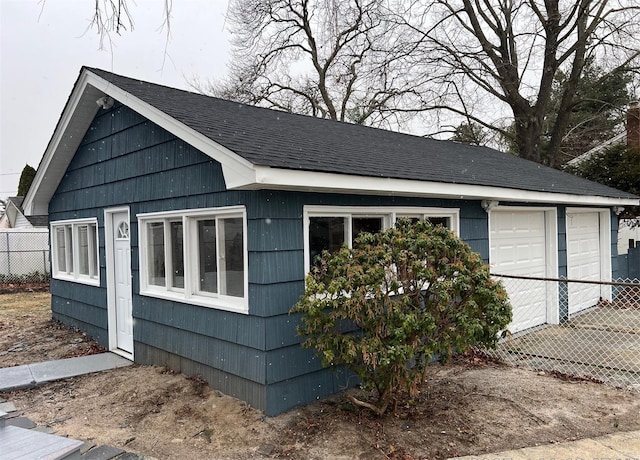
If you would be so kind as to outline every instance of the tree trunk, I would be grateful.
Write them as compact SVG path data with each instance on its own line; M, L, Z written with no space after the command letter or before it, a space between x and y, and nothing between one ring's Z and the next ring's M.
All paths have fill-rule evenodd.
M527 114L515 114L515 132L516 136L515 141L518 151L520 157L529 160L539 163L543 162L541 148L542 125L538 119L531 113Z

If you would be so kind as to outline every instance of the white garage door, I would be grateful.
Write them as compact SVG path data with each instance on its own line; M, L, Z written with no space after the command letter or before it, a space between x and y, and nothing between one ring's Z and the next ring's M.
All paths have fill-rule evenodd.
M567 271L569 279L579 280L602 281L601 265L600 230L600 214L596 212L567 212ZM569 283L569 315L595 305L601 297L600 285L576 283Z
M546 277L546 234L545 211L491 211L490 222L490 261L492 273L498 274ZM504 278L503 282L508 292L513 312L513 320L508 329L513 333L547 323L547 289L544 281L525 280Z

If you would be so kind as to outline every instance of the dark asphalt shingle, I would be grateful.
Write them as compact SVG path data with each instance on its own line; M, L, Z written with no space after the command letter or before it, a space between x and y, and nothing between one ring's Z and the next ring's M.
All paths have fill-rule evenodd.
M163 112L256 165L289 169L363 176L500 187L532 191L624 198L634 198L634 196L569 174L489 148L424 138L390 131L256 107L180 90L117 75L98 69L86 68L97 75Z

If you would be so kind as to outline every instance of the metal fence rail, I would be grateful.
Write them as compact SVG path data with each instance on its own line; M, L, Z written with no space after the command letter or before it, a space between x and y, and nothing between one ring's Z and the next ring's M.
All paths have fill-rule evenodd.
M511 299L515 318L540 318L540 305L533 302L521 302L520 293L545 292L548 299L545 312L546 320L534 320L534 326L522 330L510 331L505 339L493 350L488 353L512 365L600 381L618 386L640 389L640 281L627 279L610 282L599 282L559 279L494 276L504 282ZM538 309L538 312L522 311L522 305Z
M50 278L50 260L47 231L5 231L0 232L0 284L47 283Z

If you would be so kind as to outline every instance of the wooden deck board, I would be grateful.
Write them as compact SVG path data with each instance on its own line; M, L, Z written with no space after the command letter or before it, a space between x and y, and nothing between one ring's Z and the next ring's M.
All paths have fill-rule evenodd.
M6 426L0 429L0 460L53 460L62 459L71 454L79 450L83 442L76 440L11 426Z

